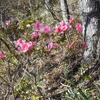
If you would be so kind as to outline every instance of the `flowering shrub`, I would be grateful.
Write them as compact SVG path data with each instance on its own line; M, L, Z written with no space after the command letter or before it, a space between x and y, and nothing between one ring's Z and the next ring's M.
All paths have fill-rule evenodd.
M40 91L39 89L37 84L39 84L36 79L37 76L40 75L41 72L40 67L34 67L30 68L30 66L38 66L40 62L39 63L37 59L45 58L44 62L47 58L48 56L48 59L50 55L55 55L55 59L56 61L60 59L58 58L65 56L63 52L65 50L70 56L70 52L71 53L77 52L81 43L79 40L81 39L80 37L80 33L82 30L83 29L81 24L79 23L76 24L76 28L74 24L73 26L74 21L75 20L71 18L69 23L60 22L52 28L52 27L48 25L44 26L44 24L37 21L36 23L34 22L31 24L28 23L21 28L20 24L19 23L18 29L21 29L18 31L20 31L25 35L21 35L16 32L18 36L17 37L15 33L15 41L13 41L15 48L13 48L14 52L13 54L14 56L13 58L12 55L5 55L5 52L1 53L0 54L0 58L2 58L6 57L7 59L11 57L12 57L13 61L12 59L11 63L12 61L11 70L13 74L19 73L13 77L19 76L19 79L22 78L23 73L27 73L30 78L26 78L24 79L29 81L27 82L23 82L23 86L21 83L19 86L14 87L14 89L17 97L18 94L19 96L19 91L21 91L20 95L22 95L24 94L23 91L27 92L25 94L26 96L29 91L34 94L35 93L31 92L36 90L34 89L38 88L37 90ZM30 88L30 89L28 88L27 87L26 84L29 85L33 82L31 82L28 80L31 79L31 81L33 76L35 79L34 86L29 86ZM87 48L87 47L86 43L83 43L83 47ZM24 88L28 90L22 90L22 87L26 87ZM7 22L7 25L10 26L10 24L11 23ZM22 71L21 73L19 69L23 70ZM31 73L31 69L33 72L34 73ZM20 64L17 63L15 62L19 62ZM30 70L30 72L27 71ZM23 81L19 82L22 83L22 82ZM29 27L26 26L28 25ZM38 69L39 71L36 70ZM18 74L20 73L21 75ZM28 69L29 67L30 69ZM29 90L33 90L31 91ZM22 31L23 30L25 31ZM11 45L10 46L11 48ZM9 50L9 47L8 48ZM15 65L17 66L14 66ZM13 69L15 70L12 70Z
M53 43L51 35L53 35L50 33L55 33L53 32L64 34L69 31L72 27L68 22L67 24L62 21L63 22L60 22L58 26L56 24L55 30L50 27L49 25L45 26L44 25L44 24L39 22L38 20L36 23L37 24L33 24L33 28L35 29L33 33L30 34L31 38L32 39L34 39L34 41L32 40L31 41L27 42L24 40L23 40L20 38L17 40L12 43L14 43L16 48L17 48L16 52L19 53L28 52L26 51L32 50L34 45L36 45L37 42L38 44L39 40L37 39L43 38L42 36L45 32L47 35L47 40L49 40L48 43L47 48L46 46L47 51L51 51L51 50L56 48L58 47L58 43ZM83 30L82 25L79 23L77 23L76 26L76 30L80 32ZM70 18L70 23L74 22L74 19L72 18ZM88 47L85 42L84 44L83 42L83 46L86 48ZM10 21L6 21L6 22L7 27L10 23ZM70 43L72 44L67 48L72 49L72 45L74 44ZM28 32L25 32L26 37L28 34ZM5 57L3 53L3 56L1 58ZM37 47L39 45L35 46ZM61 37L62 38L63 40L63 37ZM66 38L64 38L65 39L66 41Z

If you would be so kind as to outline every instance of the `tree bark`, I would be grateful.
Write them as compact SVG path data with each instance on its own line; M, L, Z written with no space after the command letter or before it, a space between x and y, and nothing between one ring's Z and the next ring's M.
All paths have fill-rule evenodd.
M65 23L68 23L69 21L69 17L70 19L69 15L69 11L68 7L67 0L60 0L61 7L63 19Z
M49 7L50 9L50 1L52 0L45 0L45 4L46 2L45 6L48 14L50 11L48 8Z
M100 54L100 1L98 0L80 0L80 4L81 16L83 28L83 39L84 37L83 41L88 45L88 49L86 50L85 48L83 55L83 61L86 61L92 63L97 57L98 56L99 58Z

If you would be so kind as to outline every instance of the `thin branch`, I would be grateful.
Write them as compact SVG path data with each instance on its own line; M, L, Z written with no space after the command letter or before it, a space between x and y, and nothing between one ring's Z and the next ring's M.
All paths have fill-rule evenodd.
M53 18L59 22L61 21L56 17L56 16L48 5L45 1L46 0L42 0L46 3L45 4L53 17Z
M11 87L12 89L12 87L1 75L0 77L6 84L6 85Z

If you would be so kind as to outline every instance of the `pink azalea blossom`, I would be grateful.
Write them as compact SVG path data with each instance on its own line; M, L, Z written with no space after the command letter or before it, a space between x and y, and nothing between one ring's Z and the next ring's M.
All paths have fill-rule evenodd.
M71 27L71 25L67 23L68 24L66 24L60 28L64 31L68 31Z
M54 30L58 33L62 33L61 27L60 26L56 26L55 29L57 30Z
M88 48L88 46L84 41L83 46L86 48Z
M70 20L70 23L74 22L74 19L72 18L70 18L69 22Z
M18 40L13 42L14 43L16 47L20 46L25 43L25 40L19 39Z
M56 44L55 42L53 45L53 48L57 48L58 46L57 42Z
M47 49L49 51L53 48L57 48L58 46L58 44L56 43L54 43L50 40L48 44Z
M33 48L33 47L36 43L37 42L30 41L29 43L28 41L29 50Z
M76 31L77 30L81 32L83 29L81 24L79 23L77 23L76 27Z
M4 58L5 56L5 52L4 50L2 54L0 50L0 58Z
M23 43L20 50L22 50L22 52L27 52L29 49L28 43L24 43L24 45Z
M41 34L37 32L34 32L30 35L34 38L39 37L40 39Z
M43 31L44 26L43 23L39 23L39 21L37 21L35 26L35 24L33 24L33 26L36 30L37 31Z
M68 23L64 23L63 20L61 23L60 21L60 26L56 26L56 28L55 28L57 33L64 33L64 31L68 31L72 26Z
M18 48L18 51L15 51L19 53L26 52L34 47L32 46L36 44L37 43L32 41L28 42L24 42L26 41L24 40L18 39L20 40L14 41L15 46Z
M34 47L32 46L36 44L36 42L35 42L32 41L28 42L22 45L21 50L24 52L26 52Z
M47 49L49 52L53 47L53 42L50 40L48 44Z
M51 33L54 32L51 28L50 26L46 26L44 29L44 31L47 35L47 33Z
M73 48L72 47L72 45L69 45L69 49Z
M7 21L6 22L7 27L10 23L10 20L9 20Z
M25 32L25 35L28 35L28 32Z
M62 22L60 22L61 27L65 26L65 24L62 20Z

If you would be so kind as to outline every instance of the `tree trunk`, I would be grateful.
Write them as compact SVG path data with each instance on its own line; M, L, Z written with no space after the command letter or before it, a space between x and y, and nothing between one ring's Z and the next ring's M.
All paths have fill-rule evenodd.
M46 10L47 15L50 11L49 9L50 7L50 1L52 0L45 0L45 4L47 12ZM49 8L48 9L48 7L49 7Z
M85 48L83 55L83 61L86 61L91 63L92 62L98 57L96 56L100 56L100 4L99 0L80 0L80 4L81 16L83 28L83 39L84 37L83 41L88 45L88 49L86 50Z
M68 23L69 21L69 11L67 3L67 0L60 0L62 13L63 19L65 23Z

